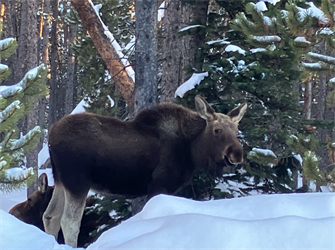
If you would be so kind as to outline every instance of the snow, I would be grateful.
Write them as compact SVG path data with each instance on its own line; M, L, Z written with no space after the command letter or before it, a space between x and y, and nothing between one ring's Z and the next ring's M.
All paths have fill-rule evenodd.
M174 95L175 99L178 95L181 99L183 97L185 93L192 89L194 89L196 85L200 84L200 83L204 78L208 76L208 72L203 72L205 73L193 73L190 79L189 79L177 88Z
M322 69L322 65L321 62L312 63L308 63L302 62L302 65L307 68L312 69L316 69L314 70L321 69Z
M298 160L301 166L302 166L303 160L300 154L297 154L293 153L294 158Z
M281 41L281 38L278 36L251 36L252 39L256 41L264 43L279 42Z
M223 38L225 39L221 39L205 42L209 45L216 44L216 43L223 44L230 44L231 42L226 40L229 38Z
M271 156L275 158L277 158L277 157L272 150L266 149L253 148L252 151L257 152L255 153L261 154L265 156Z
M114 100L109 96L111 95L107 95L107 97L110 102L110 107L113 107L115 104Z
M205 27L202 25L191 25L186 27L185 27L179 30L179 32L187 31L187 30L199 27Z
M245 53L246 51L235 45L228 45L225 49L226 52L238 52L240 54L245 55Z
M8 38L0 40L0 48L3 48L8 47L9 43L13 42L16 40L13 38Z
M335 64L335 58L331 56L327 56L320 54L312 52L308 52L308 55L314 59L316 59L327 63L334 64Z
M41 67L42 69L45 67L44 64L41 64L41 65L32 69L27 72L22 80L18 83L14 85L6 86L7 85L0 86L0 96L9 96L21 91L27 87L26 84L27 80L31 79L36 78L37 74Z
M310 5L310 8L307 9L307 13L311 15L311 16L316 18L321 22L325 24L329 22L329 21L326 17L324 13L320 9L315 6L313 2L306 2L306 4Z
M71 113L71 114L82 113L80 112L85 112L85 107L89 105L84 101L86 100L82 99L80 103L79 101L79 103Z
M159 195L151 199L145 206L141 212L117 226L103 233L98 240L89 246L86 250L105 249L226 249L305 249L335 249L334 235L335 231L334 225L335 221L335 195L331 193L307 193L305 194L288 194L262 195L230 199L206 201L202 202L166 195ZM58 245L53 238L34 227L23 223L3 210L0 210L0 241L2 250L27 249L41 249L45 250L60 249L73 249L65 245Z
M159 7L158 10L157 21L160 22L164 16L165 5L165 1L163 1Z
M255 4L256 9L259 11L259 12L268 10L265 3L262 1L261 1Z
M8 68L8 66L0 63L0 71L7 70Z
M309 41L307 41L305 37L297 37L293 40L296 42L304 43L311 44Z
M265 52L268 50L264 48L256 48L254 49L250 49L251 53L256 53Z
M274 5L277 5L275 4L279 2L282 0L264 0L264 2L266 2L270 3Z
M330 28L326 27L322 27L320 31L319 30L319 34L328 35L333 35L334 33Z

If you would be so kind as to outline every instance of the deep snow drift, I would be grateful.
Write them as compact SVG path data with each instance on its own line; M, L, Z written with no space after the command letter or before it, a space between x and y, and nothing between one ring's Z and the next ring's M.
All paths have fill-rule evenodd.
M151 199L140 213L106 232L94 243L89 246L87 250L101 249L214 249L335 249L335 195L331 193L309 193L305 194L288 194L262 195L239 198L200 202L172 196L160 195ZM33 249L72 249L64 245L58 245L53 238L34 227L21 222L4 211L0 210L0 250Z

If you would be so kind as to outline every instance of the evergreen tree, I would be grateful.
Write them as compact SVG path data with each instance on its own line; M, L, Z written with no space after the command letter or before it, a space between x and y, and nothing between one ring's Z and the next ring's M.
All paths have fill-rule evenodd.
M204 57L205 63L202 70L209 72L209 77L205 78L201 84L187 94L179 101L192 107L192 101L195 95L199 93L206 96L208 101L220 112L225 113L233 108L236 103L248 101L248 111L239 125L244 134L240 137L246 152L246 163L233 175L228 175L223 178L223 182L230 183L234 179L242 184L239 193L249 192L253 188L263 193L286 192L292 192L296 190L295 179L302 166L296 156L287 145L288 136L300 133L305 136L310 132L306 129L306 125L315 125L332 127L332 123L323 123L316 121L306 120L302 108L299 104L299 83L305 68L301 66L302 59L311 49L317 38L310 35L323 17L314 15L313 11L307 10L313 6L302 1L285 1L274 4L266 2L251 3L257 1L253 1L245 5L244 11L234 12L230 5L223 5L235 17L228 26L213 26L209 29L212 22L208 22L207 32L209 41L204 45ZM273 153L272 157L259 149L271 149ZM213 180L206 185L212 185Z
M21 135L17 125L20 118L24 117L31 108L31 102L45 94L45 88L44 81L46 77L47 69L42 65L29 71L19 83L11 86L0 86L0 191L9 191L23 187L33 174L31 168L26 171L22 171L17 175L11 175L7 173L9 169L23 162L26 153L38 143L42 133L41 128L37 126L24 135ZM17 46L16 40L12 38L8 38L0 41L0 59L7 59L15 50ZM9 69L5 64L0 64L0 80L3 81L10 73Z

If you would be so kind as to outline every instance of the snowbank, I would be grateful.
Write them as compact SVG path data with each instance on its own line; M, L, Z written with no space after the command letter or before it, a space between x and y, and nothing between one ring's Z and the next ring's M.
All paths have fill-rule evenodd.
M307 194L289 194L263 195L231 199L200 202L172 196L160 195L151 199L140 213L126 221L102 234L98 240L87 248L88 250L101 249L234 249L335 249L335 195L331 193L309 193ZM20 222L0 209L0 241L2 250L21 249L72 249L63 245L59 246L52 238L35 228ZM20 240L16 240L19 234Z

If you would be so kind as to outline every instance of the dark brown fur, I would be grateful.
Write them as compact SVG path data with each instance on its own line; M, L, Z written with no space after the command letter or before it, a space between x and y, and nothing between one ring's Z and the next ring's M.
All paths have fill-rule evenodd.
M243 158L243 150L236 137L238 123L243 116L247 105L243 104L226 115L215 112L202 97L197 96L195 100L197 112L192 111L181 106L172 104L162 104L150 109L144 110L137 115L133 121L125 122L113 118L103 117L87 113L76 114L65 117L53 125L49 133L49 145L51 161L56 186L59 191L59 197L65 191L65 209L61 223L63 227L67 228L72 238L65 242L75 247L75 233L72 228L78 227L69 225L78 221L77 215L82 213L83 200L90 188L102 192L136 196L148 194L149 198L159 193L172 194L189 181L195 169L208 167L212 163L222 166L226 161L235 164L242 162ZM51 221L56 214L55 209L52 208L60 198L55 197L53 203L44 215L44 224L48 224L50 228L56 228ZM62 210L61 204L56 209Z

